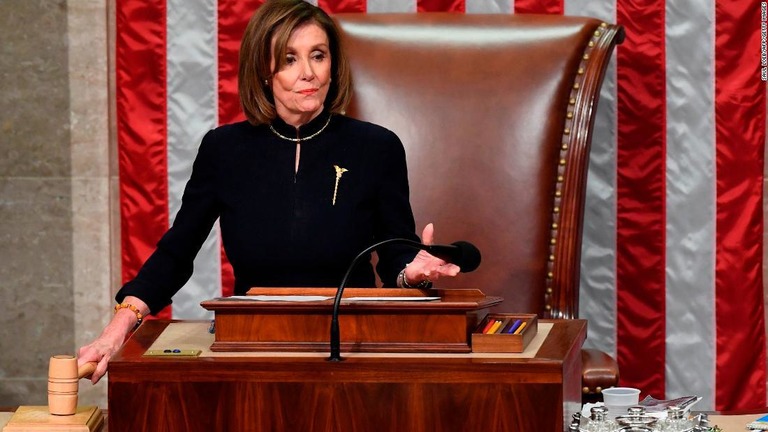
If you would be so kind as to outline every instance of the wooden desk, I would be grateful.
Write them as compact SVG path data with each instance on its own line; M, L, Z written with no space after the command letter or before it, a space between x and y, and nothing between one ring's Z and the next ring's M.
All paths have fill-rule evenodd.
M275 356L252 354L234 357L162 358L141 356L170 322L166 321L146 321L109 363L109 428L110 432L131 431L397 431L511 431L522 432L563 431L572 413L580 409L581 347L586 335L586 320L556 320L553 327L534 358L483 357L472 354L415 355L408 357L356 354L339 363L326 362L327 353L308 357L285 352Z

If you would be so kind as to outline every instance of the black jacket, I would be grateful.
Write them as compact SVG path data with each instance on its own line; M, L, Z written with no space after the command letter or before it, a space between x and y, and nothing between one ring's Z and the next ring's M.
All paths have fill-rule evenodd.
M126 295L134 295L146 302L154 314L170 303L171 298L191 276L195 257L218 217L224 249L235 273L235 294L242 295L252 286L338 286L351 260L366 247L387 238L406 238L418 241L411 209L404 148L398 137L383 127L339 115L330 115L324 112L298 130L278 119L273 124L256 126L243 122L219 127L207 133L202 142L173 225L157 244L157 248L134 279L125 284L115 297L119 303ZM385 286L395 286L396 275L415 255L415 250L394 246L379 249L377 271ZM376 285L370 260L357 266L347 286L368 287ZM280 137L309 137L319 131L317 135L300 143L300 168L294 173L296 143ZM337 168L345 169L336 185Z

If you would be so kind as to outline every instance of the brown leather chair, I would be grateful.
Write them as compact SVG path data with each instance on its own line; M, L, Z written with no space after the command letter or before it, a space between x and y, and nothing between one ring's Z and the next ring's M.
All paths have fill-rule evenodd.
M406 147L413 207L419 231L427 222L434 222L438 244L467 239L483 252L483 263L474 273L452 280L439 280L440 287L476 287L505 299L498 311L537 313L540 318L578 318L580 254L588 160L596 104L610 55L623 36L621 28L592 18L563 16L432 14L340 14L335 17L344 31L354 80L355 98L347 114L385 126L398 134ZM618 366L610 356L597 350L584 350L582 357L584 399L618 383Z

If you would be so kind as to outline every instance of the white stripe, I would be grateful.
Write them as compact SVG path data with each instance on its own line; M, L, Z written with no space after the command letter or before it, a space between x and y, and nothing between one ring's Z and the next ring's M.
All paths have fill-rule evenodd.
M667 201L666 348L667 356L666 379L667 399L690 394L704 397L696 406L697 410L714 410L715 378L715 295L714 289L716 193L715 162L714 93L714 8L710 0L675 0L666 3L667 162Z
M216 53L217 17L215 0L167 0L167 52L168 152L169 211L172 222L180 206L183 189L190 175L192 165L203 134L217 124L217 92ZM200 301L221 295L220 259L218 234L215 228L208 237L195 261L195 272L191 279L173 298L173 318L184 319L210 318L213 314L199 307Z
M510 14L512 11L512 0L465 0L465 9L467 14L484 14L497 13Z
M417 11L417 0L367 0L367 13L413 13Z
M616 353L616 196L617 135L616 59L614 51L604 80L595 120L590 158L583 233L580 294L580 317L587 318L589 323L588 338L584 347L601 349L615 357ZM609 23L615 23L615 5L612 1L567 0L564 5L565 15L590 16Z
M611 0L601 0L597 1L593 0L564 0L564 15L581 16L594 17L592 18L600 19L608 23L616 23L616 10L615 1Z
M580 317L589 319L588 338L584 347L600 349L614 356L616 355L616 244L616 209L617 193L616 184L617 142L616 119L617 114L616 99L616 60L612 59L607 70L596 115L590 159L585 207L581 264Z

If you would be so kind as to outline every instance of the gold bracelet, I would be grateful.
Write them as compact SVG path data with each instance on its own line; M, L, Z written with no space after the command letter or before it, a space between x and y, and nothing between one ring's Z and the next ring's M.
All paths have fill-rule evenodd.
M137 307L129 303L121 303L116 305L114 309L116 314L120 309L128 309L135 313L137 320L136 324L134 327L134 329L138 327L143 321L143 316Z

